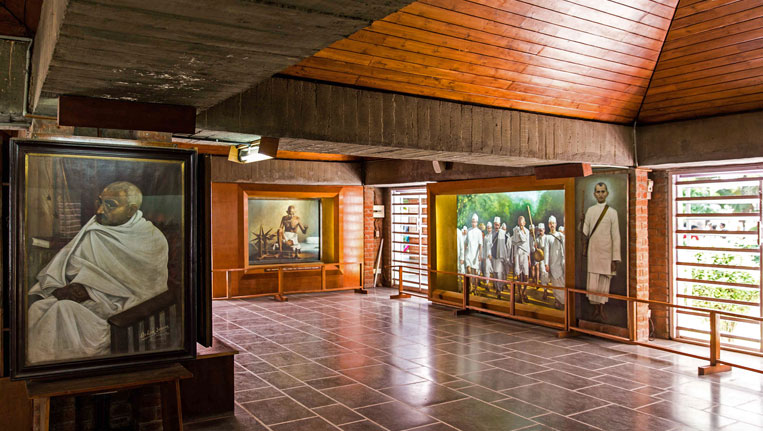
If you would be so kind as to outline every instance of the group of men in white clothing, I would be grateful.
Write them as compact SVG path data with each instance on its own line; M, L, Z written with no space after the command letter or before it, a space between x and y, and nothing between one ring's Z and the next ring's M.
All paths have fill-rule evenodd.
M542 223L538 225L538 234L533 238L532 230L534 226L527 227L524 216L518 216L516 225L509 234L506 223L502 223L500 217L495 217L492 222L488 221L482 230L477 213L472 215L470 229L465 226L458 232L457 239L459 272L483 276L503 280L508 280L509 271L513 274L515 281L528 282L532 273L539 284L561 287L565 286L564 267L564 234L556 228L557 221L554 216L550 216L548 221L549 232L545 233L545 227ZM554 290L555 307L562 309L564 302L564 290ZM517 303L529 302L525 286L521 284L518 290ZM535 262L531 257L535 249L543 251L545 258L541 261ZM505 287L504 283L494 282L493 286L499 294Z
M518 217L517 226L509 233L499 217L494 218L492 226L488 223L483 231L478 227L479 217L475 213L471 219L471 228L464 226L458 233L458 248L459 272L478 275L508 281L507 269L513 269L514 280L525 282L531 277L540 286L565 287L565 237L562 225L557 228L557 219L551 215L547 221L548 233L543 223L538 224L535 239L531 238L532 225L528 230L523 216ZM595 183L593 193L596 203L587 209L578 228L583 238L583 254L585 261L587 299L593 307L593 318L606 321L605 306L609 299L610 287L611 280L616 275L618 266L621 261L621 241L617 211L607 204L609 192L606 182ZM563 308L565 301L565 291L552 289L555 308ZM527 302L526 285L519 285L517 302ZM534 262L532 251L543 250L543 259ZM500 293L505 285L497 282L492 285ZM544 292L544 300L548 295Z

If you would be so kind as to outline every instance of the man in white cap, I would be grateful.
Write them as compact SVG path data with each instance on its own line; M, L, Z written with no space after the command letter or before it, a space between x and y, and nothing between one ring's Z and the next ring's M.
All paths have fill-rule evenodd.
M467 231L467 227L463 226L461 230L457 230L457 250L458 268L457 272L461 273L465 273L464 255L465 247L465 240Z
M506 280L506 270L505 261L508 256L506 245L506 234L505 229L501 229L501 218L496 216L493 223L494 230L492 247L493 269L496 278L502 280ZM498 292L503 291L504 283L497 283L496 289Z
M544 256L545 270L549 276L551 286L560 287L565 287L565 239L563 235L556 231L556 219L553 215L548 218L549 233L545 237ZM555 299L555 308L562 309L565 302L565 292L562 290L553 290L553 294Z
M539 285L548 285L548 274L545 269L545 257L543 260L535 261L533 265L533 276ZM545 225L541 221L536 228L536 235L534 241L534 249L543 251L545 247L545 243L548 239L545 234ZM546 289L543 296L545 300L549 291ZM531 253L531 256L534 262L534 257Z
M478 275L480 268L481 251L483 235L478 227L479 219L476 213L471 217L471 228L467 233L465 243L465 254L464 259L467 273Z
M491 223L487 222L486 225L486 229L483 241L482 251L483 255L483 276L488 277L492 277L493 270L492 259L492 251L493 231Z
M618 218L616 211L605 203L609 193L606 183L600 182L594 186L594 196L597 203L589 208L586 212L582 229L582 233L587 240L587 250L584 250L584 255L587 255L587 291L594 293L602 293L609 294L611 277L616 274L617 264L621 261L620 238ZM594 306L594 316L606 320L604 305L608 302L609 298L588 293L589 302Z
M529 231L525 226L525 218L522 216L518 216L518 224L514 229L512 236L512 243L515 263L514 265L515 275L518 281L527 282L529 273L530 247L531 240ZM523 302L527 300L525 290L527 289L523 286L519 288L520 293L518 302Z

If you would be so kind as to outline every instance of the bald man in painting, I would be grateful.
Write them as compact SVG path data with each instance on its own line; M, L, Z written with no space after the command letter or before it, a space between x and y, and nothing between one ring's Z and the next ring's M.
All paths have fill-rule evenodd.
M143 198L140 189L132 183L121 181L108 184L96 199L96 213L79 232L37 275L37 282L30 290L29 295L43 298L31 304L28 313L27 359L31 365L55 361L102 356L109 353L111 344L108 318L167 291L168 265L168 243L161 231L145 218L140 210Z

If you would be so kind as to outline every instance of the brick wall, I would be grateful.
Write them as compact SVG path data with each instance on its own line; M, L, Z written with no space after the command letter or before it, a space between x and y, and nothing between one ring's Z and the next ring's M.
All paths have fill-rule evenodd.
M649 299L649 258L650 254L648 224L648 179L649 170L643 169L634 169L630 171L629 180L629 286L629 296L644 299ZM646 340L649 335L648 306L644 304L637 304L637 318L634 333L636 340Z
M373 205L381 205L383 201L381 188L371 187L366 186L364 189L364 287L368 288L373 287L373 279L374 277L373 270L378 249L382 237L383 219L373 219ZM375 234L378 230L378 236Z
M649 299L659 301L670 302L671 298L670 291L670 274L669 269L670 245L669 236L671 231L669 211L670 205L670 177L668 171L655 171L650 175L654 182L653 190L649 206ZM670 312L666 307L652 306L651 311L654 335L659 338L669 338L670 330Z

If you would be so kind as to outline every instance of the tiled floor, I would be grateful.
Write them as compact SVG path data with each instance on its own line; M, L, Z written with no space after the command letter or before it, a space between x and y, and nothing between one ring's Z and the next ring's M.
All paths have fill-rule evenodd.
M433 305L422 299L389 300L390 289L376 289L366 296L349 292L288 297L290 302L280 303L268 298L214 302L214 334L242 351L236 358L236 417L187 425L188 430L383 430L450 431L543 430L753 430L763 429L763 376L737 369L725 374L699 378L695 373L700 361L647 348L625 345L589 337L557 339L553 330L478 314L456 317L449 308Z

